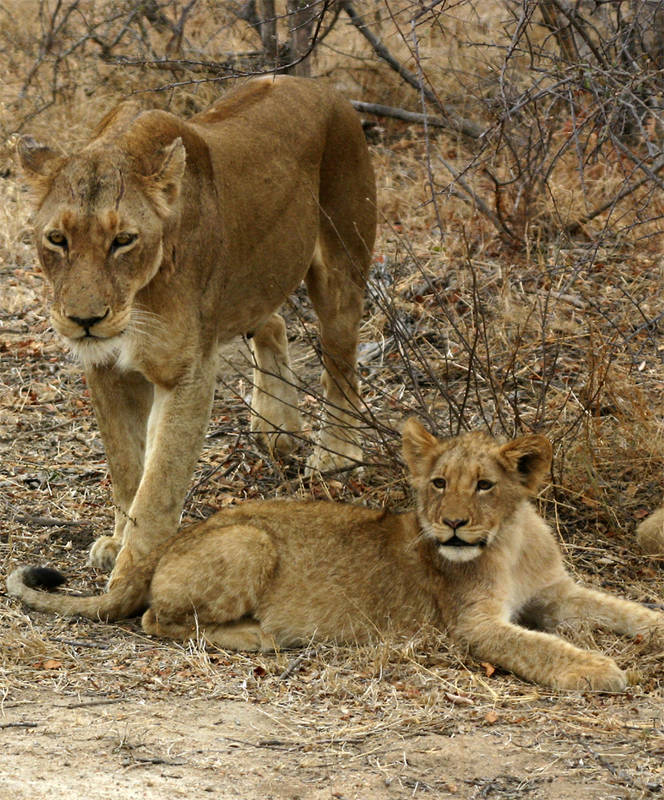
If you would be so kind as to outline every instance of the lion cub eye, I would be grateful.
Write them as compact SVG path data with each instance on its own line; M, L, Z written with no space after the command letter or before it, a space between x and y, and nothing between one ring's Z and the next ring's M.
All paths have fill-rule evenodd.
M496 484L490 480L484 479L480 479L477 483L477 491L487 491L491 489Z
M46 234L46 238L49 243L55 246L63 249L67 249L67 240L65 235L61 231L57 230L52 230Z
M441 477L436 477L438 478L433 478L431 482L434 487L441 490L445 489L447 484L445 479Z
M117 249L125 247L134 243L137 239L137 235L127 232L121 232L116 235L111 244L110 252L115 252Z

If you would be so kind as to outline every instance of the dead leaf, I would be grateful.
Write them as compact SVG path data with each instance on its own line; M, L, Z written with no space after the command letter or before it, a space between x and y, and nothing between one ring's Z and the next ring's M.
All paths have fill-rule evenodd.
M491 663L487 662L481 662L481 664L485 671L485 673L487 677L491 677L495 672L495 668Z
M445 697L452 703L456 705L463 705L472 706L474 702L469 698L465 696L445 692Z
M489 725L493 725L497 722L499 718L496 712L492 710L487 713L484 718L486 723Z

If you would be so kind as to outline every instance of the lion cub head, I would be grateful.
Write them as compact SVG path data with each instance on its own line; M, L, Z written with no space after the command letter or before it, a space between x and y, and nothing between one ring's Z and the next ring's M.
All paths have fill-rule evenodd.
M86 365L108 362L121 351L128 337L145 327L145 319L135 307L135 296L153 279L162 264L166 248L164 239L176 204L185 167L185 150L182 140L165 125L161 130L149 113L140 117L133 104L122 104L103 121L88 146L68 158L24 136L17 141L17 153L26 180L33 191L35 241L42 269L52 289L51 317L54 328L62 335L74 354ZM141 137L144 127L150 135Z
M413 419L408 419L403 430L403 453L417 497L417 514L424 536L435 543L441 556L450 561L461 562L475 559L492 544L502 526L539 486L551 463L552 448L548 439L539 435L527 435L502 444L483 432L471 432L446 440L438 440Z

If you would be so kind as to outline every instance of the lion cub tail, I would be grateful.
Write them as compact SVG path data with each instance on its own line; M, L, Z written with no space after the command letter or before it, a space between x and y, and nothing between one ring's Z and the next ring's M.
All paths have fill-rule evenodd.
M95 620L110 621L129 616L145 605L148 593L149 578L140 581L135 574L130 582L118 581L111 585L107 593L95 596L76 596L48 592L64 583L66 579L59 571L46 567L24 566L16 569L8 576L6 584L8 594L21 600L27 605L35 610L60 614L64 616L81 616Z

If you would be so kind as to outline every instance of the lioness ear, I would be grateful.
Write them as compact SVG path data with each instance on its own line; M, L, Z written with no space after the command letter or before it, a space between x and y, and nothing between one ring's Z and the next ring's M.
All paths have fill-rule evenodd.
M426 457L438 443L438 440L431 434L414 418L409 418L405 423L402 432L402 450L404 459L412 476L416 476L428 468L428 464L425 464Z
M551 464L552 456L552 445L546 437L535 434L530 434L513 440L500 447L499 457L508 471L515 473L519 480L529 491L534 492L540 485Z
M64 156L39 143L29 136L21 136L16 139L16 153L26 179L32 188L38 193L44 192L54 175L66 160Z
M162 162L156 172L149 176L146 180L146 188L157 206L158 213L167 217L179 196L186 163L186 151L181 138L177 137L173 142L164 149Z

